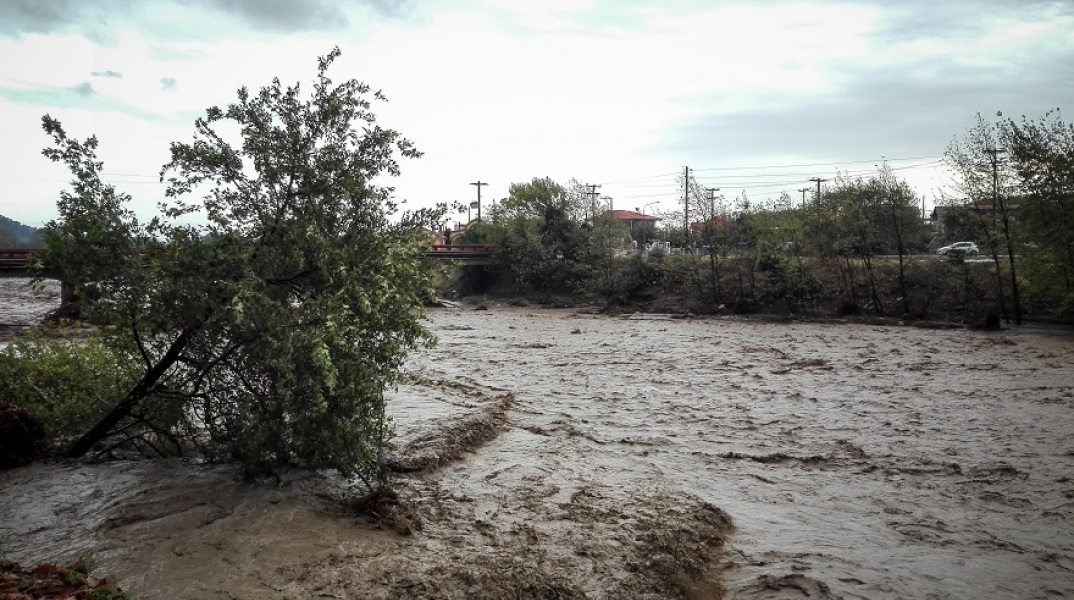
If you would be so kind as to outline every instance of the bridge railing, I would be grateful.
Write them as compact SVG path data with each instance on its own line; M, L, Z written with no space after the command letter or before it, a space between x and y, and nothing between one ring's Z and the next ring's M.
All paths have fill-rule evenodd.
M429 253L434 253L439 254L443 253L458 254L480 254L485 255L494 253L499 251L499 247L491 245L474 245L434 245L430 247Z
M0 269L7 270L17 270L26 269L29 265L34 255L43 252L43 250L37 249L13 248L11 249L0 249Z

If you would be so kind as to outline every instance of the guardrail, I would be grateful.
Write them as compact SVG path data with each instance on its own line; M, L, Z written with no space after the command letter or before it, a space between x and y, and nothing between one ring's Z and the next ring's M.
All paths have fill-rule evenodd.
M37 249L31 249L16 248L12 249L0 249L0 271L9 274L15 274L25 272L29 273L29 266L33 258L33 254L38 254L44 251Z
M499 247L490 245L469 245L432 245L428 253L470 254L491 254L499 251Z

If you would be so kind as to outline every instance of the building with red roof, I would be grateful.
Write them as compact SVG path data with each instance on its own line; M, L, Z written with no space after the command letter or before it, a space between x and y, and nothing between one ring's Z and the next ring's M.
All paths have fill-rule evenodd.
M657 217L643 214L638 212L627 210L612 210L610 213L612 217L627 224L630 229L633 229L636 223L651 223L655 226L655 222L661 220Z

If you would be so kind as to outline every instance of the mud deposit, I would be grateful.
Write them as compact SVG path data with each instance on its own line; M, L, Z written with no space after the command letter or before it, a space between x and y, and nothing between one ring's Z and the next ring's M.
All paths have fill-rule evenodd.
M230 469L177 462L39 465L0 474L0 544L13 560L65 559L84 551L93 551L99 570L142 598L667 598L929 598L1042 598L1074 595L1074 337L1023 330L983 333L875 326L601 317L563 311L497 310L438 310L429 315L441 345L412 359L417 378L390 399L399 437L393 460L402 494L415 509L411 536L383 530L325 500L339 484L326 475L292 474L278 486L237 484Z

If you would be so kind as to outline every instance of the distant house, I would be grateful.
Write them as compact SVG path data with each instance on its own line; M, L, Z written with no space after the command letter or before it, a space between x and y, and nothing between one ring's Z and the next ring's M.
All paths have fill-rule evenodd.
M935 206L930 215L930 220L935 222L938 221L942 222L952 209L962 208L981 214L995 213L997 209L994 204L981 202L975 203L965 199L961 204L955 205ZM1005 206L1009 214L1017 213L1020 207L1016 204L1009 204Z
M981 202L975 203L965 199L959 204L955 205L935 206L929 217L934 229L938 234L941 240L946 238L947 230L949 226L948 219L954 215L953 211L961 209L980 215L987 215L992 214L998 222L1001 218L999 212L994 204ZM1016 204L1007 204L1006 209L1011 222L1016 221L1020 206Z
M654 224L661 219L657 217L643 214L638 212L627 210L613 210L609 212L613 218L626 224L629 229L633 230L636 224Z
M714 227L725 227L727 224L727 220L721 217L714 217L706 221L695 221L690 224L691 231L697 233L703 231L708 224Z
M935 223L942 223L944 219L947 215L951 208L950 206L935 206L930 214L930 220Z

